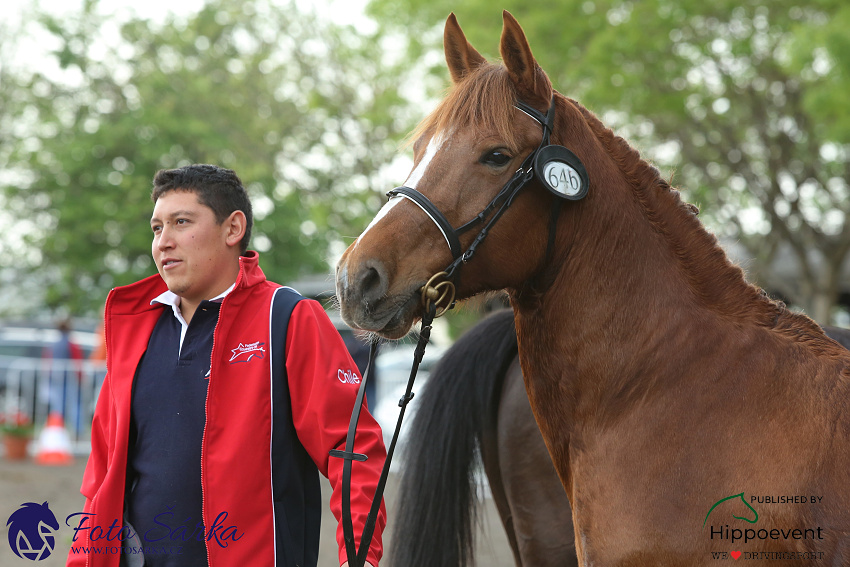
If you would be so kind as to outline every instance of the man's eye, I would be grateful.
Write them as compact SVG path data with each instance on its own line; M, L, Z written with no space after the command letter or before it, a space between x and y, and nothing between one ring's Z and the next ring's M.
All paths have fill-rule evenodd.
M496 167L502 167L508 164L512 158L511 156L499 150L493 150L487 152L481 156L480 161L482 164Z
M152 226L151 228L153 233L157 233L161 230L161 226L157 225L158 226Z

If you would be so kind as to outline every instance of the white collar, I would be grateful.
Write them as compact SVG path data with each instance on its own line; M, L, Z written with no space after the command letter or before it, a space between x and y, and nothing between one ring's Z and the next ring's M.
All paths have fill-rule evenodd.
M188 324L185 320L180 309L180 304L181 298L169 290L167 290L149 302L151 305L158 303L170 306L175 316L181 325L180 347L182 351L182 344L188 328ZM221 303L226 296L235 289L235 282L227 290L208 301Z
M180 313L179 309L181 298L169 290L167 290L149 302L150 304L159 303L171 306L175 309L175 314ZM226 290L217 296L209 300L212 302L221 302L228 294L232 292L235 287L235 282Z

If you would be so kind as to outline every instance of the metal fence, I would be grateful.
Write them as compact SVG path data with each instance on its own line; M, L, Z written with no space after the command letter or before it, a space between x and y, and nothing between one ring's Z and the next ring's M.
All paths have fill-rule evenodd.
M46 423L49 414L57 412L63 416L65 426L71 437L73 454L84 455L90 451L90 435L92 418L98 393L106 373L105 363L101 362L75 360L27 358L0 356L0 411L7 422L20 414L35 426L35 436Z
M21 413L35 426L35 438L45 425L49 414L55 412L61 413L72 441L72 450L75 455L87 455L90 451L90 436L92 419L99 391L106 373L105 362L0 356L0 415L8 419ZM398 415L398 401L405 389L413 356L414 345L391 345L382 350L376 362L376 390L370 399L370 409L384 430L385 441L389 443ZM416 383L418 389L426 382L430 368L439 360L444 350L435 345L430 345L422 362Z

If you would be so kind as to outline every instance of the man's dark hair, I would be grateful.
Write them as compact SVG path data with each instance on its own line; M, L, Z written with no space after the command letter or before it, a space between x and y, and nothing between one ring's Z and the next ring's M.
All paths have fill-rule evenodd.
M248 248L253 224L253 218L251 202L241 181L234 171L210 164L195 164L175 169L159 170L154 177L151 198L154 203L164 194L170 191L186 191L195 193L202 204L210 208L214 213L216 221L220 224L232 213L238 209L246 215L246 232L240 243L240 253L244 255Z

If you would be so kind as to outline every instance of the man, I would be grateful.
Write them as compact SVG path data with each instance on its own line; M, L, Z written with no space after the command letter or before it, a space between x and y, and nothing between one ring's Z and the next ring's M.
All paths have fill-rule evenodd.
M329 458L329 450L343 447L360 377L341 339L319 304L265 279L256 252L247 252L252 224L251 204L235 172L206 164L157 172L153 188L152 252L159 274L111 292L107 300L104 321L108 371L98 402L92 428L92 449L80 491L86 496L85 512L79 515L68 565L120 565L171 566L314 566L317 562L321 499L317 470L332 479L331 510L340 521L342 459ZM354 447L369 458L353 465L351 507L358 542L386 454L378 424L364 411ZM376 567L381 555L381 534L387 518L382 504L368 561ZM345 558L341 528L337 529L341 564Z

